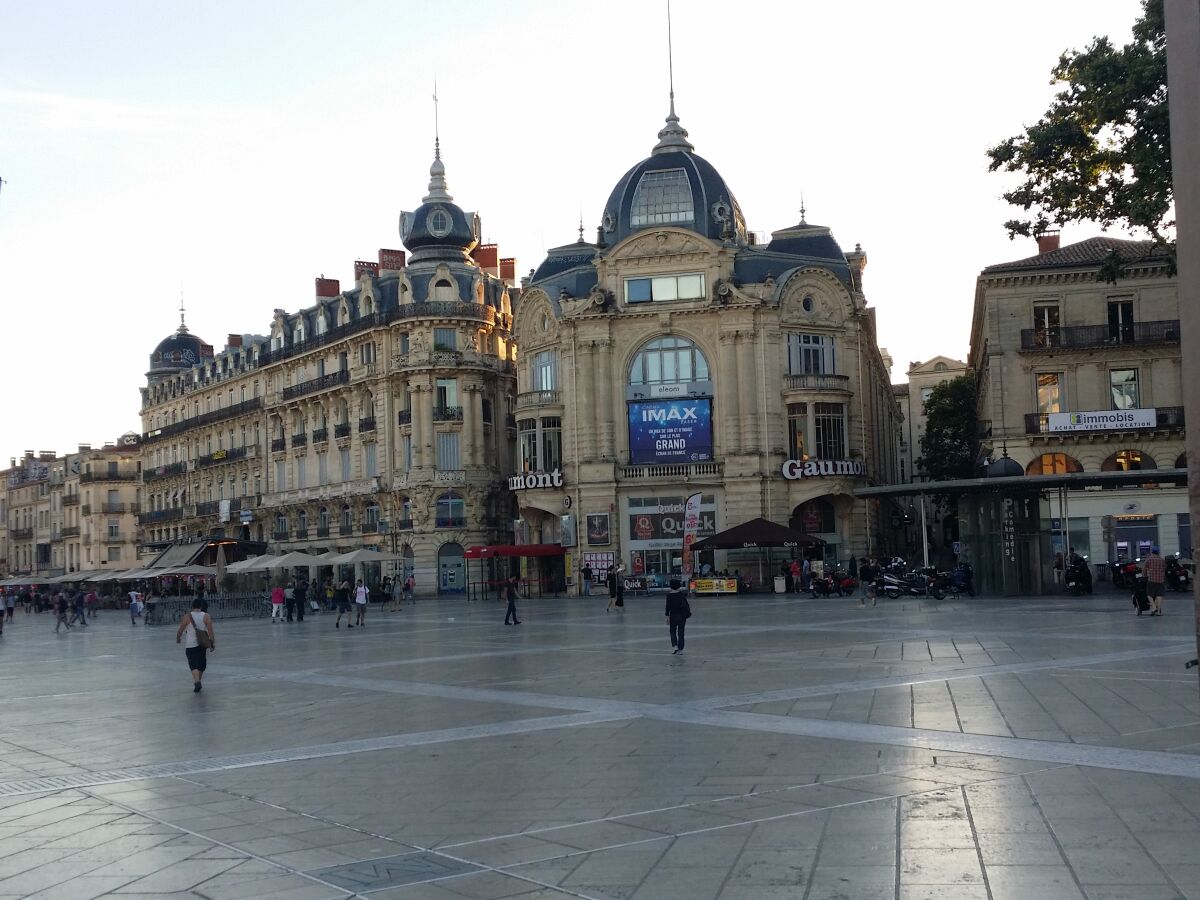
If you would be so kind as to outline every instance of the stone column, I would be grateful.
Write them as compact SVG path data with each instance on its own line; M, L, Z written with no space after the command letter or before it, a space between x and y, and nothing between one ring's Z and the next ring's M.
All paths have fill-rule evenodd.
M422 466L429 468L434 467L435 455L433 412L433 407L436 397L436 393L432 380L428 380L419 386L422 395L418 404L421 416L421 445Z
M595 424L598 418L595 395L595 373L593 367L593 349L588 342L579 342L576 347L576 354L571 372L573 396L564 397L564 409L570 409L574 427L579 436L579 445L583 459L591 459L598 455L598 436ZM576 460L577 465L583 460Z
M469 395L470 401L470 407L469 414L473 423L472 428L471 451L473 458L473 465L480 466L486 465L489 461L485 452L484 442L483 405L484 385L473 385Z
M595 349L595 366L596 388L598 400L597 431L597 454L601 459L612 460L614 451L613 398L613 376L611 360L612 342L608 340L596 342Z
M723 424L724 444L724 453L728 454L741 451L743 430L740 423L739 378L737 370L736 337L735 333L725 333L720 336L719 365L717 376L717 407L713 412Z
M460 456L461 465L465 469L476 465L476 432L479 427L479 423L474 414L476 387L470 384L464 384L462 401L463 423Z
M737 348L739 405L741 440L741 450L745 453L754 452L757 446L755 389L757 383L755 377L754 345L752 335L747 332L739 334Z

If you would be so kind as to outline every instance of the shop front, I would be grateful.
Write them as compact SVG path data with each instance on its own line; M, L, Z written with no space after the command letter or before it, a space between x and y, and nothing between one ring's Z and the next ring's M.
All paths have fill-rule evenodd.
M628 529L628 570L631 575L645 577L648 589L666 588L671 578L682 577L682 551L684 531L684 509L688 494L663 492L662 494L630 496L624 500ZM702 538L716 534L716 495L702 492L697 537ZM694 563L694 572L707 573L714 568L714 556L711 550L700 553Z

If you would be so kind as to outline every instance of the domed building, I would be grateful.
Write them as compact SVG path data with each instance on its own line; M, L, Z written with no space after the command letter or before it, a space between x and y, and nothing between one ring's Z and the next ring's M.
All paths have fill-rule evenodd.
M454 203L437 143L427 192L417 209L400 213L400 236L408 252L382 248L377 262L356 260L354 284L343 290L336 279L317 277L315 295L293 311L276 308L266 335L232 334L219 354L181 328L155 350L143 395L143 460L147 500L140 521L143 545L161 549L173 543L232 536L265 544L272 554L300 550L315 554L371 548L394 551L401 559L365 574L369 580L385 574L415 574L418 591L462 592L466 587L465 549L470 546L508 543L513 514L504 480L512 466L515 345L511 337L515 260L499 258L497 245L479 243L480 219ZM323 568L309 572L309 578L355 577Z
M899 415L862 287L865 252L844 251L827 228L802 220L759 242L726 179L697 153L674 111L674 102L650 154L620 177L603 209L595 243L580 239L552 250L526 283L514 328L521 347L516 414L518 468L510 482L517 491L525 540L574 546L573 574L586 562L598 574L619 563L656 586L680 571L683 511L688 495L701 494L701 537L761 516L805 532L814 539L808 553L830 566L889 551L891 538L877 504L854 499L856 487L897 480ZM708 553L696 566L757 572L758 550Z

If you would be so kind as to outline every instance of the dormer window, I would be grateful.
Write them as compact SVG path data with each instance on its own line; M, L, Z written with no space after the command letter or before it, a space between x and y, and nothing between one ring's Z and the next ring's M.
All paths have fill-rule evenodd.
M695 218L692 190L689 178L682 168L645 172L640 179L634 195L631 210L631 226L636 227L676 223L693 223Z
M444 210L439 208L434 210L429 217L429 230L432 235L436 237L442 237L449 233L451 226L451 219L448 213Z

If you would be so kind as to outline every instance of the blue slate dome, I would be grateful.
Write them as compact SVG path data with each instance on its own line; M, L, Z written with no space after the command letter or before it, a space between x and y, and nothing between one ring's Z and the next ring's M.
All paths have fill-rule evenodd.
M418 210L402 212L400 218L400 236L413 261L442 259L463 260L478 243L477 227L473 217L469 217L453 200L447 189L444 165L440 158L440 147L435 142L435 158L430 170L429 191Z
M176 332L159 343L150 357L151 369L157 370L166 369L176 370L189 368L213 357L213 347L198 337L188 332L186 325L181 324Z
M607 242L613 245L639 230L667 226L687 228L714 240L733 240L744 244L746 233L744 216L732 192L721 176L709 162L696 154L686 131L675 114L672 100L670 112L651 155L630 169L614 187L604 210L602 228Z

